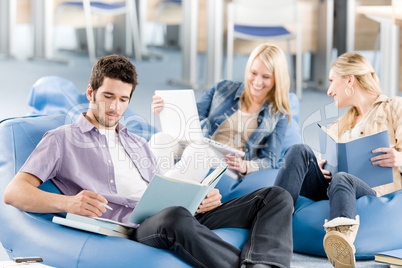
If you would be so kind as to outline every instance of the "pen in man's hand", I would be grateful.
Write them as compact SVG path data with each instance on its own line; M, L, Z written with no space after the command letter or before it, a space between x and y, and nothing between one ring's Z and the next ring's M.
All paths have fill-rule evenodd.
M112 208L108 205L104 203L101 202L102 205L106 208L110 210L113 210L113 208Z

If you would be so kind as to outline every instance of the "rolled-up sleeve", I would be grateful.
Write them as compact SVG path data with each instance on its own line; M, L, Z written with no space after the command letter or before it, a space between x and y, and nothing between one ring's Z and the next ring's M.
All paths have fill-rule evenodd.
M31 174L39 178L43 182L51 178L56 177L57 171L59 167L60 161L60 148L56 138L54 134L50 132L47 132L23 165L19 171Z

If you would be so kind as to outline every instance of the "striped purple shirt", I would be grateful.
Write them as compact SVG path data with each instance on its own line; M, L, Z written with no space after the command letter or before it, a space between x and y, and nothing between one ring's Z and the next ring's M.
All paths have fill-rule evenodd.
M117 194L117 190L115 182L113 163L107 145L106 137L99 133L98 129L86 119L84 112L75 123L62 126L54 130L48 131L19 171L33 174L44 182L50 178L63 194L68 195L74 195L83 190L89 190L100 194L106 198L114 211L107 210L102 217L126 223L129 223L128 218L138 201L122 197ZM120 141L144 180L149 183L155 173L159 173L155 158L152 153L145 139L131 133L123 125L119 124L116 128Z

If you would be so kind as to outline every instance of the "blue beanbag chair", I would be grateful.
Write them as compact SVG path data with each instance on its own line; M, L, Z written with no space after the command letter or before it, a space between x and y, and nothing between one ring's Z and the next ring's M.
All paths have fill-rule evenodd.
M8 254L10 258L24 256L39 256L43 258L44 264L56 267L137 267L141 268L158 267L192 267L168 250L157 249L134 241L117 237L105 236L73 229L56 224L51 221L54 214L41 214L24 212L3 202L3 196L5 188L15 175L41 139L45 132L71 121L66 115L54 115L50 116L31 116L0 121L0 221L0 241ZM213 230L223 239L236 247L241 248L248 237L248 230L242 229L226 228L226 229ZM43 190L56 193L60 193L58 189L49 181L40 186Z
M66 114L72 109L77 109L79 105L79 109L85 111L88 106L88 101L85 94L80 94L74 84L70 80L55 76L49 76L41 78L35 82L31 89L28 100L28 104L35 109L28 114L31 115L47 115Z
M402 230L401 226L402 218L402 190L380 197L366 196L362 197L357 200L357 213L360 217L360 227L354 244L356 248L356 259L374 259L374 253L378 252L402 248ZM325 219L328 219L329 211L329 201L325 200L316 202L304 197L299 197L295 209L293 220L293 229L294 251L315 255L326 256L323 247L323 240L325 233L323 226Z

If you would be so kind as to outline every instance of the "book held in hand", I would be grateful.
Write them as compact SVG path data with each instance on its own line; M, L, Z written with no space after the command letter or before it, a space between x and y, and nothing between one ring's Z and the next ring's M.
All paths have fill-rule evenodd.
M331 172L332 176L338 172L346 172L355 176L367 183L371 187L387 184L393 182L393 172L391 167L382 167L372 164L371 158L382 153L373 154L372 150L382 147L390 148L388 132L387 130L373 135L363 137L346 142L338 142L336 138L330 135L325 128L319 125L319 139L321 158L322 159L327 161L323 168Z
M66 218L54 216L52 221L59 224L70 227L90 232L97 233L104 235L115 236L119 237L128 238L133 231L133 227L129 225L119 222L107 219L94 217L90 217L82 216L70 213L67 213Z
M174 206L181 206L187 209L194 215L200 204L205 197L216 185L227 168L227 166L222 167L218 167L200 183L189 180L182 180L160 176L155 174L139 202L130 216L129 221L136 224L141 224L146 218L155 214L166 208Z
M393 250L376 253L375 254L374 253L375 261L389 264L392 267L402 267L402 249L396 249L398 250Z

